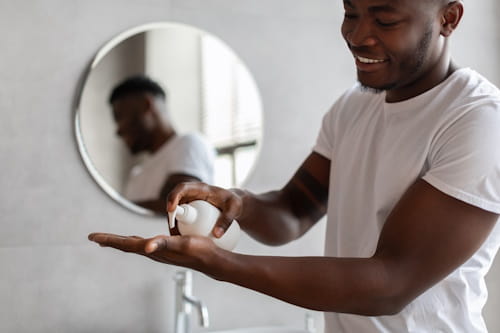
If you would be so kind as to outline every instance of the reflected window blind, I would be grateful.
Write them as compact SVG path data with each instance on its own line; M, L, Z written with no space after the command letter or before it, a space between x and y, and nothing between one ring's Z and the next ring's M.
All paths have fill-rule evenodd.
M231 51L213 37L205 35L201 37L202 87L202 130L207 137L219 151L226 147L235 147L256 141L260 134L261 115L260 99L255 85L245 66L241 62Z

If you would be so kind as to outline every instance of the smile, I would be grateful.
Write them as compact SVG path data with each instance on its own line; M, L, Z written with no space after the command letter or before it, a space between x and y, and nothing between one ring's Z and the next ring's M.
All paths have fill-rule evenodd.
M381 63L385 61L386 60L372 59L366 58L359 56L355 56L355 57L359 62L369 64Z

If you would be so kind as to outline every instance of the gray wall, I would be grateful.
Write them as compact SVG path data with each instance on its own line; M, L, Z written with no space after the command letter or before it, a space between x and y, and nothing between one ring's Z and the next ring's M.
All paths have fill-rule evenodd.
M165 221L134 215L113 202L94 183L84 167L76 148L72 122L79 89L89 62L100 47L117 34L134 26L157 21L176 21L196 26L216 35L233 47L254 74L263 98L265 129L261 158L248 183L250 189L258 191L281 186L308 152L315 138L321 117L333 101L353 80L353 64L340 37L341 3L335 0L277 0L255 1L211 0L76 0L14 1L0 0L0 110L1 201L0 267L0 332L169 332L172 324L173 284L171 277L176 268L157 264L139 257L99 248L85 239L89 232L101 231L148 236L165 232ZM301 326L305 311L256 293L223 283L215 282L200 274L195 275L195 294L207 302L214 328L287 324ZM454 40L454 49L460 64L475 68L500 85L498 24L495 19L500 13L496 0L467 1L467 15ZM300 241L282 248L266 248L244 237L238 249L243 252L295 255L313 255L322 253L322 223ZM495 313L500 297L500 270L498 262L489 276L491 294L485 313L491 332L500 331L500 320ZM278 152L285 152L278 162L275 157Z

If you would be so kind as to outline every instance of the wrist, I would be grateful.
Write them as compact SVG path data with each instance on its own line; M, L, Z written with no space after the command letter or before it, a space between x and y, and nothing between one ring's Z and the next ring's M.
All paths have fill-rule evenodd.
M231 252L218 247L219 246L214 246L213 252L211 251L210 255L205 257L201 260L202 262L203 268L199 270L214 279L220 281L224 281L228 282L230 279L228 275L233 269L232 263L234 262L234 259L232 258L235 254Z
M234 194L238 199L240 207L239 214L235 217L241 225L241 223L246 217L245 208L248 204L248 202L252 196L252 193L246 190L241 189L237 188L233 188L228 190Z

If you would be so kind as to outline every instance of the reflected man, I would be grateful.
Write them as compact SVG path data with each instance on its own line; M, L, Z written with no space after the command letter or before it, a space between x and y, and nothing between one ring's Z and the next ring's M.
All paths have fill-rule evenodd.
M215 156L215 150L200 134L194 133L180 135L174 127L166 105L166 93L158 83L143 75L138 75L126 79L113 88L109 100L117 127L117 134L124 142L133 155L144 153L150 154L146 160L132 168L124 190L124 196L128 199L141 206L161 214L165 214L165 202L166 194L176 185L181 182L201 181L213 183L213 167Z

